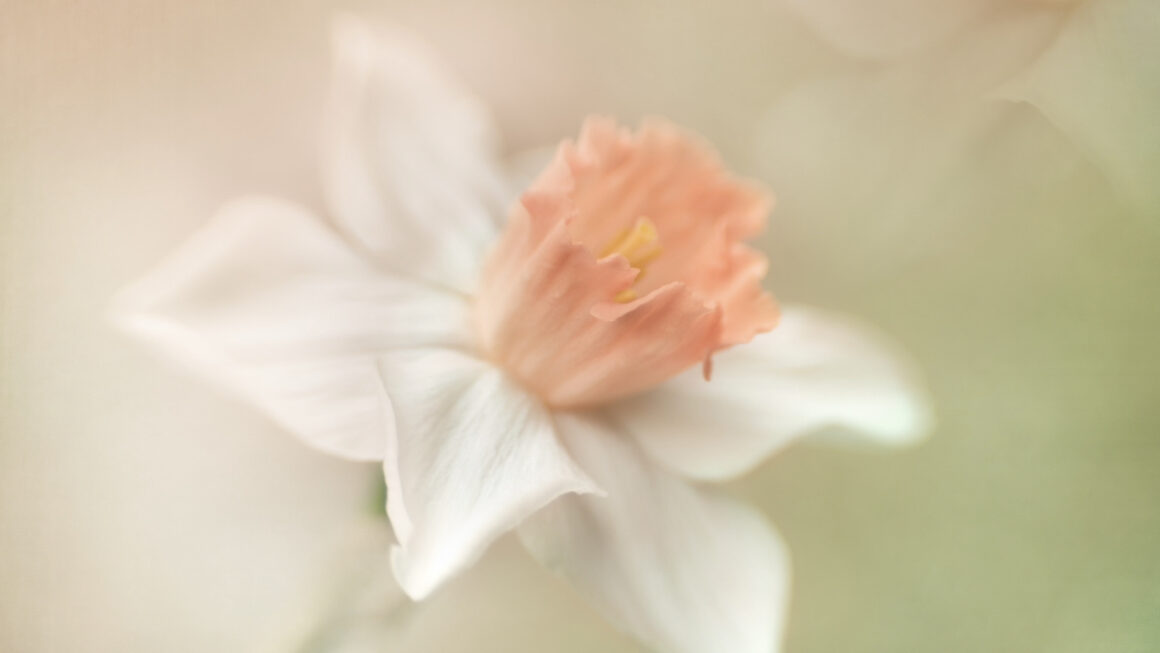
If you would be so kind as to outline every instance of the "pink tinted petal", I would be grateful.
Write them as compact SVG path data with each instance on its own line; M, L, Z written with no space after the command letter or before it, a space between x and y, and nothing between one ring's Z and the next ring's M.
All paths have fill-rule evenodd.
M525 193L487 267L475 309L482 348L533 391L555 406L589 405L642 391L707 358L715 351L745 341L777 324L777 307L759 283L766 270L764 258L740 242L760 231L772 202L764 191L728 175L710 148L665 121L651 120L633 133L605 118L587 120L577 141L562 143L554 160Z
M715 297L723 310L722 331L720 335L720 347L726 347L747 342L757 334L770 330L778 323L779 309L773 297L762 288L761 281L768 268L768 262L759 252L747 246L727 240L724 229L719 229L715 237L719 240L703 248L697 261L698 275L687 282L691 291L700 297Z
M478 298L476 312L480 324L484 350L501 355L504 367L546 401L557 406L583 405L630 394L654 385L703 359L719 342L720 310L706 306L679 284L671 284L635 301L619 305L611 299L630 284L636 274L622 257L594 258L583 246L572 242L560 221L539 241L535 231L546 224L531 219L528 211L517 211L492 261L489 277ZM551 209L535 195L525 198L525 207Z
M697 139L664 120L650 119L635 133L619 127L610 118L588 118L575 145L567 143L561 147L560 154L537 188L569 179L576 217L569 229L575 239L585 244L598 256L603 246L637 218L646 217L656 223L665 254L650 266L640 294L676 280L692 283L702 274L704 260L722 257L731 244L760 233L773 202L765 191L753 185L730 177L713 151Z

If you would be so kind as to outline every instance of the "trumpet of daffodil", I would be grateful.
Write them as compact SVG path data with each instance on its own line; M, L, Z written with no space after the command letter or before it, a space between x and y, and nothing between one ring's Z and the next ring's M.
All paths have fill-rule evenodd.
M314 448L353 460L381 461L387 489L386 511L396 539L391 564L401 588L419 601L478 559L493 540L514 529L535 557L564 575L614 623L656 650L694 653L774 651L780 639L789 578L785 548L763 515L705 485L739 475L797 437L828 426L895 444L916 440L928 426L927 408L907 366L872 334L818 310L779 307L761 285L766 259L744 243L761 229L773 200L759 185L731 177L706 143L660 119L630 131L605 118L590 118L514 202L485 107L451 80L428 53L403 35L381 35L346 17L335 28L336 67L324 147L325 219L278 198L250 198L232 202L170 259L118 298L116 312L121 325L243 396Z

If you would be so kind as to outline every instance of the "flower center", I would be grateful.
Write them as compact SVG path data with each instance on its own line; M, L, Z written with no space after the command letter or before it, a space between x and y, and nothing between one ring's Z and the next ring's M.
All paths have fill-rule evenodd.
M659 234L654 224L646 217L641 217L631 226L626 228L607 245L601 253L601 258L619 254L624 257L632 267L638 271L633 283L642 280L649 263L653 262L662 254L663 250L659 242ZM634 289L628 288L615 295L615 301L625 303L638 298Z
M743 243L761 230L772 199L754 183L733 178L700 140L661 120L648 121L633 133L609 119L591 118L575 141L562 142L553 160L515 204L502 236L489 256L473 301L473 318L480 350L549 406L564 409L591 407L642 392L707 360L715 352L746 341L777 324L777 306L759 283L767 267L763 256Z

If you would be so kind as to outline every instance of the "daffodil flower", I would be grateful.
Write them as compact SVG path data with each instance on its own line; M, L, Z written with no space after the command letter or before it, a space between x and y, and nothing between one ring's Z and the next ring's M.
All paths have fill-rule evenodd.
M665 121L653 120L631 132L604 118L589 119L512 205L492 123L482 105L445 74L428 52L402 34L382 36L351 18L336 22L336 67L324 156L327 221L283 200L251 197L230 203L174 256L118 298L120 324L247 398L311 446L347 459L382 462L387 491L386 510L397 541L391 556L396 579L410 598L421 600L480 557L491 542L513 528L536 557L571 580L610 620L656 650L691 652L772 652L780 639L789 575L784 545L761 514L701 484L735 477L801 435L830 426L892 444L913 441L928 427L926 405L907 365L874 335L818 310L778 307L761 286L765 259L743 243L761 229L771 202L762 187L730 177L707 145Z
M853 215L885 242L922 240L920 231L938 223L932 216L947 212L949 188L990 172L969 167L983 158L982 149L1014 148L1020 160L971 191L976 195L991 193L1014 175L1022 175L1019 201L1035 185L1061 185L1047 173L1035 179L1034 171L1071 165L1096 167L1128 210L1153 222L1160 213L1160 131L1155 124L1160 111L1160 39L1160 4L1148 0L780 0L795 11L832 47L854 60L846 73L810 80L787 93L771 110L758 150L769 174L795 190L788 203L817 222L845 221ZM950 240L945 231L911 249L931 251ZM970 206L958 222L974 222L993 207ZM824 182L835 177L858 180L837 194ZM1068 211L1074 198L1041 210ZM862 207L877 210L869 221ZM1049 142L1057 131L1063 146ZM1100 213L1122 213L1116 206ZM982 168L997 167L991 159Z

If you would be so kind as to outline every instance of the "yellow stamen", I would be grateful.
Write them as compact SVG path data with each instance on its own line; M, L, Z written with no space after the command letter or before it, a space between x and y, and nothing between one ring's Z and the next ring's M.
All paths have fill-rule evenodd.
M635 300L637 297L635 290L631 288L627 288L616 295L614 300L619 303L626 303Z
M661 254L661 248L658 242L658 233L652 222L646 218L642 217L631 227L624 230L602 252L601 257L617 254L624 256L633 267L641 269Z
M621 232L602 252L601 257L618 254L624 257L632 267L639 271L635 281L639 281L644 275L647 265L660 256L663 251L658 241L659 237L656 227L647 217L641 217L630 227ZM615 301L623 303L636 299L637 295L633 289L629 288L616 294Z

